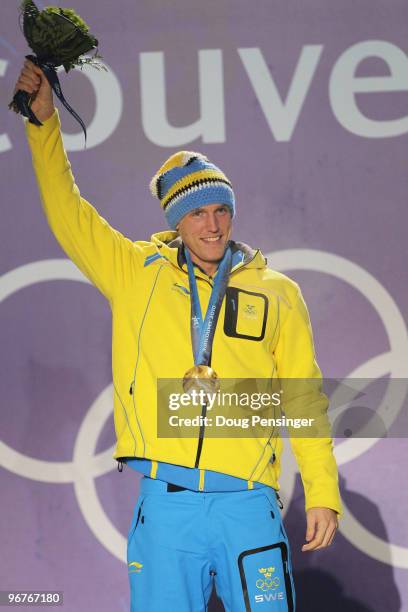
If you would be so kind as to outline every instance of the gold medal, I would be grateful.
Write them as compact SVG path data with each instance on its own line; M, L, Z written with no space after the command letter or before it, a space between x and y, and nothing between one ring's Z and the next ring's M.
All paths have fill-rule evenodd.
M198 365L187 371L183 379L183 388L186 393L189 393L193 390L199 391L202 390L206 393L214 393L219 390L220 386L217 374L211 367L204 365Z

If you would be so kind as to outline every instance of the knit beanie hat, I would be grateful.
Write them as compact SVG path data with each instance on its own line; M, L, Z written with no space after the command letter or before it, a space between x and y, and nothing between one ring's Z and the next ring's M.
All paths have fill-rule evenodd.
M175 229L182 218L191 211L206 205L219 203L229 206L232 218L235 213L235 199L231 183L221 170L209 161L207 157L199 153L188 151L181 151L174 154L165 162L152 179L150 183L150 189L153 195L158 198L164 211L167 222L171 229Z

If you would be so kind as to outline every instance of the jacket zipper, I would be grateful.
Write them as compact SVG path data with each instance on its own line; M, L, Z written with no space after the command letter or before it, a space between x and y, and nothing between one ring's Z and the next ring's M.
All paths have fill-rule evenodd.
M195 463L194 467L199 469L199 465L202 449L205 433L205 419L207 411L207 404L203 404L202 409L201 416L204 417L201 421L202 423L200 426L198 441ZM254 256L250 260L246 262L236 270L230 274L231 275L244 267L254 259L258 252L257 250ZM213 288L213 283L199 276L195 277L202 280L208 283ZM208 366L212 365L211 364L211 354ZM181 268L180 269L187 274L187 272Z
M203 423L200 427L198 442L196 457L195 464L194 468L198 468L201 454L204 437L205 431L205 421L206 420L202 419L202 423ZM205 418L207 410L207 404L203 404L202 409L201 416Z
M195 468L199 468L199 463L201 455L202 449L205 433L205 419L207 412L207 402L202 407L201 416L202 416L200 428L199 433L197 449L195 463ZM211 352L208 365L211 366L211 360L212 354ZM207 282L206 279L201 279ZM210 282L209 285L213 286Z
M202 405L202 410L201 414L202 418L199 433L197 449L195 462L194 467L198 469L200 459L205 432L205 418L207 411L207 404ZM212 287L214 286L210 281L200 276L196 276L196 278L203 281L207 283ZM181 268L178 268L187 275L189 274ZM211 362L211 354L210 357L209 366Z

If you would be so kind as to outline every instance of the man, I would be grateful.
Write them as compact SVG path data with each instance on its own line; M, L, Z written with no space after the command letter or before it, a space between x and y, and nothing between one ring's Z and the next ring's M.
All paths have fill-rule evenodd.
M160 437L157 433L157 385L159 379L182 379L213 384L216 379L302 379L310 382L301 397L302 411L326 418L327 399L321 392L321 373L316 363L309 317L298 285L286 276L268 269L261 253L230 239L236 203L232 187L224 173L200 154L183 151L171 156L152 179L151 190L159 199L171 231L155 234L149 242L133 242L111 227L78 192L62 143L58 113L53 105L52 92L41 70L27 59L15 87L33 94L32 110L43 124L41 128L25 122L44 211L50 226L65 252L108 299L113 315L113 375L115 394L114 416L117 439L115 458L144 474L128 539L128 563L132 610L147 612L160 610L205 611L214 583L227 611L260 609L295 610L295 602L289 546L279 512L278 482L282 441L273 428L267 437L211 437L202 424L196 437ZM296 437L290 438L305 488L307 523L305 551L317 550L332 544L341 507L331 437Z

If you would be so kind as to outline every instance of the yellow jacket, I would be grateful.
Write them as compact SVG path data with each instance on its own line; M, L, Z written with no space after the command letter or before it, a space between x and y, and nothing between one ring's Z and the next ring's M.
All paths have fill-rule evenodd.
M68 256L109 301L113 319L112 362L114 388L114 420L117 439L115 458L138 457L186 466L217 471L278 488L282 442L279 437L272 442L269 438L205 438L197 455L197 438L161 438L157 436L156 394L158 378L181 378L193 364L190 330L190 302L188 293L179 287L188 288L187 267L182 261L176 233L168 231L153 235L150 241L132 241L110 226L79 193L62 143L58 110L39 128L26 121L26 130L45 215L56 238ZM321 392L321 374L315 359L312 333L308 313L298 285L286 276L268 268L261 252L243 248L245 258L232 269L228 290L238 299L238 313L231 324L227 295L222 305L213 344L211 365L220 378L283 378L316 379L316 384L305 400L326 419L327 399ZM333 455L331 438L294 438L290 440L300 471L305 491L306 509L319 506L341 511L336 463ZM196 270L197 282L202 309L205 314L213 283L204 273ZM248 301L257 317L244 317L242 311ZM274 451L277 460L270 462Z

